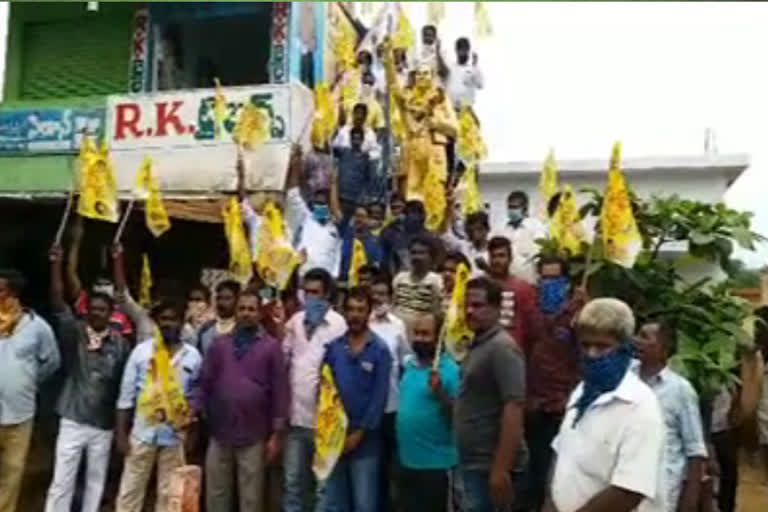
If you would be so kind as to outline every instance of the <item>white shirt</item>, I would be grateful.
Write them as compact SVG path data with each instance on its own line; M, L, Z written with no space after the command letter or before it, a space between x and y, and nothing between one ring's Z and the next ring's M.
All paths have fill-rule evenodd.
M481 277L484 275L484 271L477 265L476 260L481 260L488 264L488 251L487 247L480 249L476 248L468 239L461 238L454 233L450 228L443 234L442 239L448 250L461 252L469 260L471 267L470 269L472 278Z
M301 196L298 188L294 187L286 192L286 218L291 231L296 234L297 240L293 240L295 249L300 252L305 249L307 258L305 263L300 267L300 277L313 268L322 268L329 272L333 277L337 277L339 273L342 241L335 223L330 218L327 223L322 224L315 220Z
M392 357L392 366L390 380L390 387L385 412L388 413L396 412L399 408L399 387L400 367L404 365L404 360L407 355L412 354L412 350L407 340L406 326L403 321L392 313L388 313L381 318L372 313L369 323L370 329L386 343Z
M571 395L560 431L552 444L557 456L551 490L553 502L560 512L575 512L596 495L609 487L614 486L646 496L635 510L639 512L664 512L666 502L664 479L663 452L665 440L663 415L655 395L632 371L628 371L615 391L600 395L588 408L575 426L576 409L574 405L582 393L583 383L579 384Z
M535 240L547 237L546 227L537 219L526 217L516 228L510 224L495 229L491 236L501 236L509 239L512 246L513 256L510 273L534 285L537 284L538 279L535 258L539 252L539 246Z
M454 63L449 66L446 89L454 108L458 109L465 105L473 106L475 101L476 90L483 88L484 84L483 74L477 66L471 64L469 60L464 64Z
M289 365L289 374L291 390L291 402L290 425L295 426L314 429L316 424L316 419L319 377L326 347L330 342L343 335L347 330L347 325L343 317L329 308L323 321L314 331L312 335L308 340L304 320L306 314L302 311L297 313L286 323L286 333L283 343L283 349Z

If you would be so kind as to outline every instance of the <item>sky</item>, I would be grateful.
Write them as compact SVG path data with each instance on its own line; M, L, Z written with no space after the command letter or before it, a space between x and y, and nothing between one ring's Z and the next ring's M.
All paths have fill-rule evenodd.
M768 237L768 68L765 57L768 47L768 3L699 2L605 3L487 2L494 32L492 37L476 42L472 36L473 2L446 2L447 17L438 29L445 46L449 51L455 38L464 35L473 39L486 80L486 87L478 97L477 108L490 151L489 161L541 160L552 146L560 159L607 158L613 141L622 139L624 156L696 155L703 151L706 128L713 128L720 153L748 153L752 165L725 196L730 207L754 212L754 228ZM414 27L419 27L425 22L425 2L405 3ZM768 244L758 252L739 255L752 266L768 264ZM0 2L0 56L5 54L7 2ZM0 59L0 84L5 61Z

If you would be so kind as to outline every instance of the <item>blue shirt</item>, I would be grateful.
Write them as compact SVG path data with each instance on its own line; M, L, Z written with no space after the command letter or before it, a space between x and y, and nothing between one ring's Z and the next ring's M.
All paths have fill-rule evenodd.
M458 462L458 455L450 420L439 400L433 393L429 383L432 365L422 366L416 357L412 356L406 359L404 371L400 385L400 406L396 421L396 433L400 462L405 468L420 469L446 469L456 466ZM459 367L453 359L444 355L441 359L439 368L441 384L446 395L453 399L458 396L460 377Z
M707 453L697 394L690 382L666 366L657 375L643 380L654 391L662 410L666 430L665 440L664 463L668 510L675 511L679 496L686 474L689 457L707 457ZM639 365L633 368L639 375Z
M15 425L25 422L34 416L36 408L35 399L39 384L52 375L60 365L60 352L52 330L48 323L37 314L29 312L22 315L10 336L0 336L0 425Z
M374 332L369 332L369 338L362 350L356 355L352 353L348 340L348 333L329 343L324 360L333 372L336 383L349 423L347 428L349 432L360 429L364 430L363 441L351 455L356 457L375 454L378 448L380 423L384 412L388 394L392 359L387 345Z
M154 340L149 339L137 345L131 353L124 371L117 408L122 410L135 409L137 401L147 382L147 374L153 354L153 346ZM196 395L198 390L202 359L196 348L183 342L172 358L172 364L187 402L191 405L197 402ZM182 442L179 433L168 423L148 424L140 414L135 414L132 432L132 437L146 444L158 446L174 446Z
M361 237L356 237L353 232L350 222L344 231L341 250L341 264L339 278L341 282L347 282L352 258L354 243L356 238L362 242L366 256L368 265L375 265L380 268L384 261L384 253L378 237L370 233Z

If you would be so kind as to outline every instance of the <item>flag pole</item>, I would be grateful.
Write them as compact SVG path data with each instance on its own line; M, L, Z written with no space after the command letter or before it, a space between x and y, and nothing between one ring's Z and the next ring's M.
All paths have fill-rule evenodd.
M72 207L74 202L75 193L73 188L69 193L66 203L65 208L60 221L54 240L54 245L59 246L62 240L64 231L68 220L70 216Z
M116 232L115 236L113 240L113 244L115 245L119 243L128 220L132 211L135 202L135 198L131 198L129 202L125 212Z
M444 322L438 338L437 346L435 352L435 354L432 365L432 371L437 372L439 365L440 358L443 347L446 334L446 327Z

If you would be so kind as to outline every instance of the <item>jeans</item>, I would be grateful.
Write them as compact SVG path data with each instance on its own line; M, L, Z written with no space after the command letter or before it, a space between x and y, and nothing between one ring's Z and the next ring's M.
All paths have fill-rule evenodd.
M283 456L284 476L282 506L283 512L302 512L310 508L307 498L310 494L313 480L312 466L314 451L314 442L315 430L301 427L290 427L284 441ZM315 510L319 511L323 510L323 491L322 486L318 484Z
M323 512L377 512L379 484L379 456L373 455L340 458L326 484L326 496L327 502Z
M85 481L85 491L81 512L98 512L107 475L113 432L78 423L62 418L57 440L53 481L49 489L45 508L45 512L70 511L78 472L82 455L86 453L87 459Z
M464 468L461 472L463 481L464 503L464 512L518 512L526 510L520 499L522 488L521 482L523 481L519 473L511 473L510 475L512 482L513 493L512 497L512 505L504 507L498 507L494 506L490 495L489 476L489 470L482 470L468 469Z
M525 504L531 510L537 511L542 508L545 500L549 472L554 452L550 446L558 431L563 418L561 414L533 411L529 411L526 416L525 427L526 441L529 451L529 465L525 478Z

